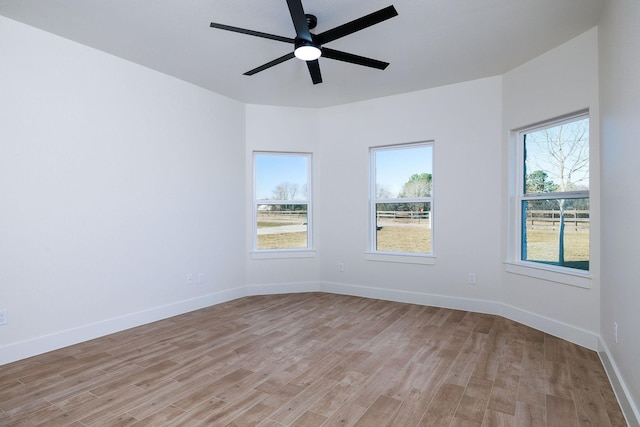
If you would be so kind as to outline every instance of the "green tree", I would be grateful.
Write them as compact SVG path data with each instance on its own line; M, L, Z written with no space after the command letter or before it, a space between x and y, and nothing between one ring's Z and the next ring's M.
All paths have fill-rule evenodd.
M546 193L555 191L558 189L558 185L553 182L549 180L547 173L542 170L538 170L526 175L526 193Z
M537 170L526 175L525 184L525 192L528 194L556 192L559 186L549 179L548 175L544 170ZM528 203L529 209L534 210L552 210L557 208L558 204L556 200L533 200Z

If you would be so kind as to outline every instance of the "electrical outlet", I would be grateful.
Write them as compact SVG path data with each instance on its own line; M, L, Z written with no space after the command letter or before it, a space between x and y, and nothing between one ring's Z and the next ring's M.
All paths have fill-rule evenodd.
M1 309L0 310L0 325L4 325L8 323L8 310L5 308Z
M205 282L205 274L203 273L199 273L198 276L198 283L200 284L204 284Z
M188 285L192 285L194 283L193 274L191 273L187 273L186 276L186 284Z
M468 276L468 284L476 284L476 274L474 273L469 273Z
M615 342L618 343L618 326L617 322L614 322L614 332Z
M340 272L344 272L344 263L340 262L338 265L338 271Z

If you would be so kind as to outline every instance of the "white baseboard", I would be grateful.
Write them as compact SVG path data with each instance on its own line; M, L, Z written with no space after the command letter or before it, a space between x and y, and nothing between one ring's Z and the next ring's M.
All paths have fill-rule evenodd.
M321 291L320 283L316 281L310 282L285 283L265 284L259 284L247 285L244 287L247 295L269 295L293 293L312 292L317 292Z
M234 288L150 309L106 320L69 329L0 347L0 365L5 364L76 344L149 323L221 303L246 296L245 288Z
M611 384L627 422L630 427L640 427L640 411L634 402L614 360L610 352L608 347L604 341L600 339L598 353Z
M384 288L377 288L331 282L323 282L320 289L325 292L385 300L399 302L433 306L452 309L465 310L490 314L496 314L497 303L489 301L484 301L440 295L402 291Z

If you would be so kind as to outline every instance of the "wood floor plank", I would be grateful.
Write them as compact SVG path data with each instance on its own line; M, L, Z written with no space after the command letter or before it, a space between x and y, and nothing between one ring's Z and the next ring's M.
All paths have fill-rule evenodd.
M546 372L543 368L523 368L518 388L518 401L539 406L544 407L546 396L546 384L545 380Z
M574 401L576 405L576 410L578 417L578 424L581 426L590 426L611 427L612 425L606 410L602 396L598 391L588 391L579 389L574 391Z
M336 385L336 381L328 379L323 377L306 387L292 399L268 417L273 420L283 424L288 425L304 413L307 408L316 401L328 391Z
M546 424L545 405L536 405L521 401L518 401L516 411L515 421L517 426L526 427L544 427Z
M482 423L494 382L492 381L477 377L472 377L468 383L465 390L458 408L454 417L464 420L474 422L480 425Z
M501 357L500 353L487 348L487 344L479 355L474 366L472 376L483 378L493 381L496 377Z
M137 427L145 427L166 425L184 413L184 411L174 406L167 406L162 408L135 422L132 426Z
M292 384L288 384L276 392L272 393L266 398L236 416L228 425L230 427L249 427L258 425L269 418L270 415L290 401L296 396L302 392L303 388ZM271 420L272 423L276 423L276 421Z
M515 415L520 377L511 371L511 367L508 363L503 365L501 362L490 396L488 404L488 409L510 415Z
M231 402L227 402L223 405L210 411L208 415L200 423L206 426L219 425L226 425L239 415L263 400L269 396L265 393L255 390L250 390L243 396Z
M467 420L459 418L458 418L454 416L454 417L448 427L481 427L481 424Z
M574 401L552 395L547 395L546 402L546 419L548 427L574 427L578 425L576 410L576 407Z
M443 383L449 368L448 361L440 358L429 364L424 366L424 375L416 375L413 380L410 393L403 399L401 407L390 425L394 425L400 426L404 425L409 426L417 426L420 421L427 410L440 387Z
M349 427L354 426L366 411L366 408L356 404L350 403L344 405L340 408L331 416L327 419L323 425L323 427Z
M548 361L545 363L546 373L546 383L547 393L558 397L562 397L568 399L573 399L572 388L573 390L573 383L570 368L567 363L559 363Z
M425 425L455 427L515 426L520 427L584 426L623 427L626 423L598 355L592 351L499 316L326 293L305 293L246 297L141 326L0 367L0 426L149 426L218 425L231 427L340 426L372 426L415 427Z
M590 360L579 357L568 357L569 370L571 377L571 384L574 389L597 392L599 389L596 373L592 371L591 366L594 364Z
M385 395L401 401L405 399L407 395L411 392L418 378L423 378L428 370L428 367L422 364L413 361L405 365L405 366L399 373L394 380L389 383L387 389L382 393Z
M465 389L459 385L449 384L445 383L439 388L430 405L427 411L419 422L418 426L448 426L452 419L457 409Z
M289 426L296 427L318 427L322 425L326 421L326 417L311 411L306 411Z
M309 409L315 413L328 417L332 415L341 407L353 397L363 385L367 377L360 373L353 371L349 371L341 381L339 382L323 396L311 405Z
M488 409L483 420L482 427L518 427L516 423L515 416L492 410Z
M388 396L380 395L374 402L353 426L360 427L369 427L375 425L385 426L394 416L401 403L401 401L387 397Z

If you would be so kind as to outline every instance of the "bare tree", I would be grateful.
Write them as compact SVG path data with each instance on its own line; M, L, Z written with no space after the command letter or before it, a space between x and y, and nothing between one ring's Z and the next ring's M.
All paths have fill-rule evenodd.
M299 185L296 183L284 182L277 185L272 191L273 196L274 200L296 200L299 190ZM290 204L292 205L279 205L274 209L279 210L295 210L297 205ZM306 191L306 188L303 188L303 191Z
M401 193L400 192L399 197L405 198L418 197L427 197L431 194L432 180L432 174L426 173L420 173L422 174L414 173L409 179L403 186Z
M377 183L376 186L376 197L379 198L384 199L388 199L393 197L391 192L385 185Z
M584 119L526 134L526 169L543 171L547 173L555 185L555 191L560 192L578 191L588 188L589 172L589 119ZM564 243L566 199L558 199L559 213L559 264L564 266Z
M299 190L298 184L294 183L285 182L279 184L272 190L273 198L276 200L294 200Z
M428 197L431 195L432 187L432 174L428 173L414 173L404 185L398 196L400 198L419 198ZM418 212L424 210L424 209L429 210L428 206L421 203L405 203L403 209Z
M551 129L545 129L541 134L544 139L543 143L546 145L546 161L551 168L550 177L558 187L558 191L575 191L583 182L588 182L589 176L589 122L585 119L556 127Z

